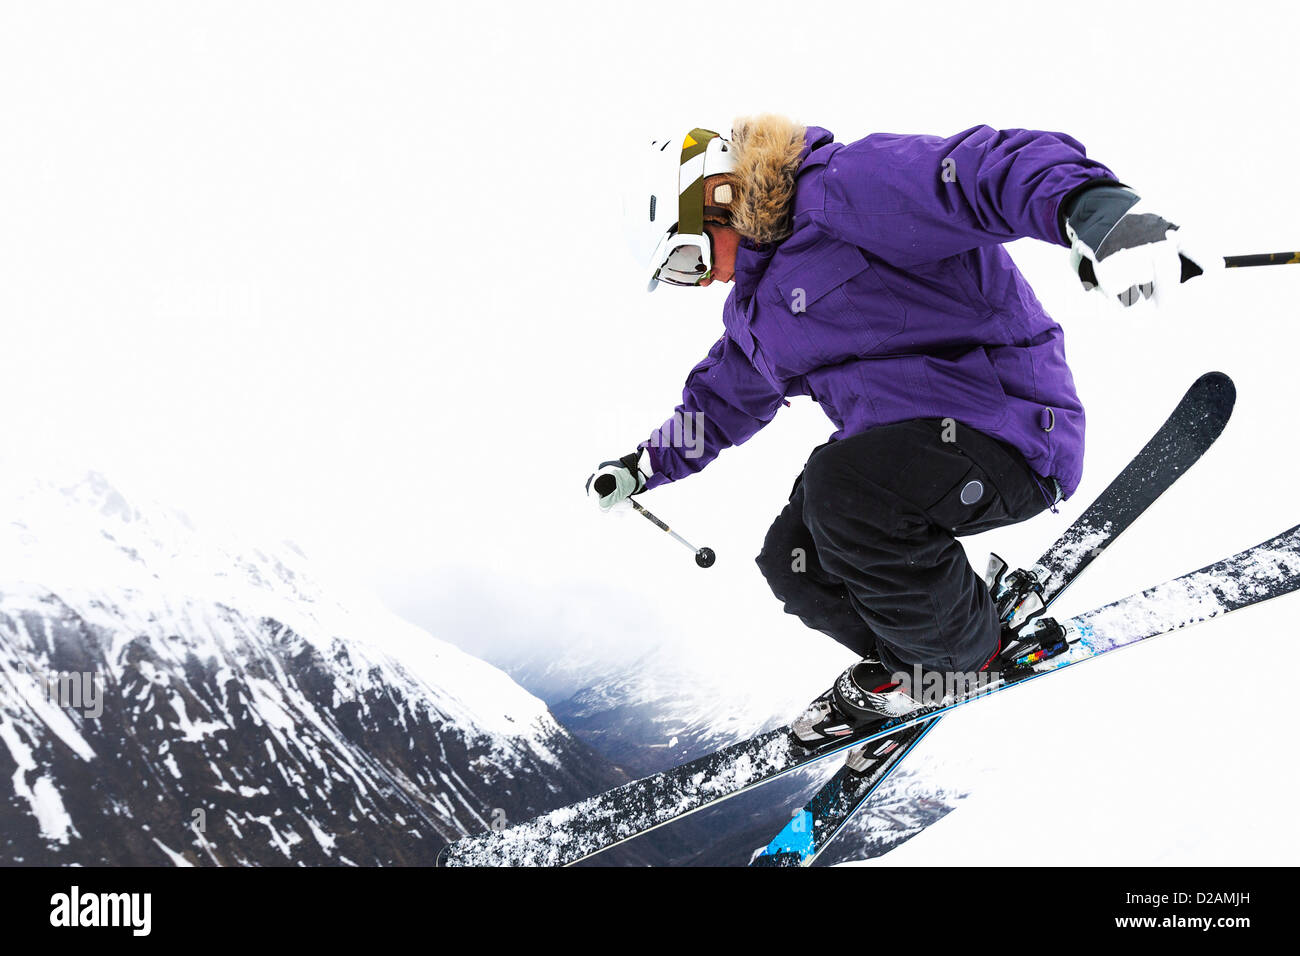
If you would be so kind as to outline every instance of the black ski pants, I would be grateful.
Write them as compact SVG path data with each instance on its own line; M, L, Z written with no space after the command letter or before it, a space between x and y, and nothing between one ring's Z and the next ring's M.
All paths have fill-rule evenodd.
M757 563L785 610L864 657L874 657L892 671L974 672L983 669L1000 648L1000 631L990 594L956 538L1023 521L1053 504L1055 484L1037 477L1014 447L951 420L917 419L880 427L815 448L786 505L769 530Z

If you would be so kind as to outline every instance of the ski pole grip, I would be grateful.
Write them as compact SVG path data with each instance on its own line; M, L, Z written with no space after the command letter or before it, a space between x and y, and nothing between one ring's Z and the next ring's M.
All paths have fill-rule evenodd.
M603 474L596 478L593 486L598 496L603 498L614 492L616 488L616 482L613 476L608 474Z

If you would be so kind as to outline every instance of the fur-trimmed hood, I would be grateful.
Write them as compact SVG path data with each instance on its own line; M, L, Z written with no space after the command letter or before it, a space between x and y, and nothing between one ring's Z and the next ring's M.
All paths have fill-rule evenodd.
M804 153L806 128L782 116L771 114L739 118L734 123L730 140L736 166L731 175L735 193L730 208L730 225L744 238L758 245L776 244L792 234L792 206L795 189L795 178Z

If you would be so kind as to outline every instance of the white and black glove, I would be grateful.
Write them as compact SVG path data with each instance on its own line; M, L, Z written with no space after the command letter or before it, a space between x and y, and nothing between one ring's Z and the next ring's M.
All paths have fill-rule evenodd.
M607 512L619 503L644 489L649 470L648 462L642 469L641 460L644 448L614 461L602 462L596 471L587 479L586 488L588 496L594 495L601 510Z
M1118 184L1108 183L1084 189L1066 200L1067 208L1063 208L1065 233L1072 247L1071 262L1086 290L1095 288L1127 307L1148 298L1157 303L1180 283L1223 266L1223 259L1198 246L1174 224L1148 209L1134 191Z

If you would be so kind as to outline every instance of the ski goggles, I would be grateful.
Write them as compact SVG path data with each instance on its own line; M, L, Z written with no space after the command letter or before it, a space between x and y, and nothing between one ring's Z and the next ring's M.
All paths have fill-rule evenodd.
M709 279L712 274L712 260L711 245L707 234L702 232L697 235L676 233L666 238L663 250L663 259L652 277L656 280L679 286L695 286Z

